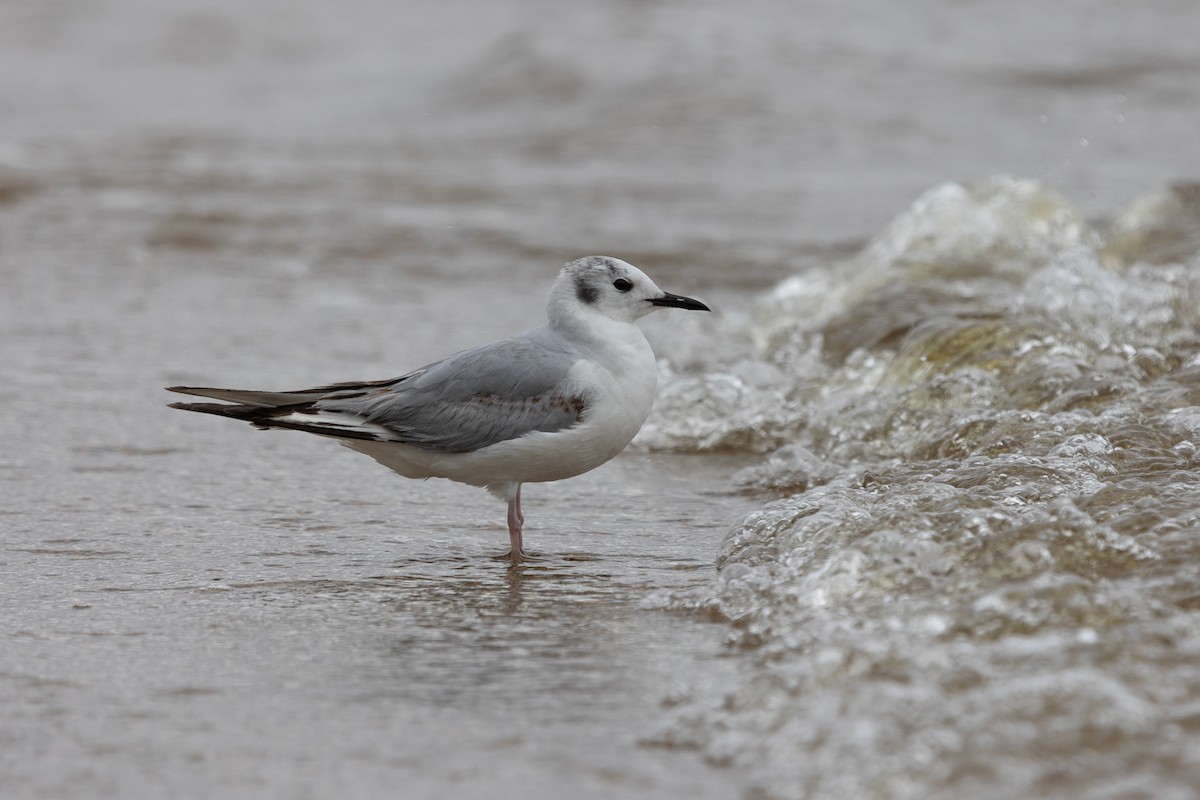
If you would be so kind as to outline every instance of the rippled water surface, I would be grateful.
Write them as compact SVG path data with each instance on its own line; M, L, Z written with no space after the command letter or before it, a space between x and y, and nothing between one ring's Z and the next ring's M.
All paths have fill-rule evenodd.
M1190 797L1200 783L1195 699L1200 688L1196 602L1200 483L1197 479L1197 403L1200 398L1200 263L1127 261L1117 232L1132 221L1122 216L1103 238L1057 199L1030 183L990 180L969 190L947 185L925 195L852 262L789 281L767 298L749 332L762 362L677 381L667 389L660 425L648 437L675 446L687 438L669 411L719 396L737 399L711 409L696 444L704 449L732 439L770 452L764 461L738 474L744 485L768 488L781 495L735 527L722 546L715 586L665 594L665 607L706 609L732 622L754 668L716 698L688 706L666 738L699 743L715 758L758 764L779 796L1005 796ZM1184 222L1183 236L1195 241L1194 193L1182 189L1143 203L1165 216L1138 217L1142 236ZM833 282L820 301L811 288Z
M1200 198L1196 185L1200 10L1185 0L989 4L698 3L349 3L11 2L0 13L0 363L5 367L0 422L0 793L5 797L348 797L1193 798L1200 786L1200 333ZM658 407L631 450L588 476L526 490L527 542L542 558L518 573L491 558L506 547L502 504L467 486L405 481L332 443L168 411L162 385L189 383L278 388L393 376L439 356L540 323L545 291L561 263L592 252L630 259L670 290L705 299L714 315L654 315L644 326L662 361Z

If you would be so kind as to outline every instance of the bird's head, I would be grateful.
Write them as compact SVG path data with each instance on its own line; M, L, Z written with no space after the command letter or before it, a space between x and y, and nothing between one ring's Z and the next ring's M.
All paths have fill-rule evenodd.
M606 256L589 256L572 262L565 266L553 286L548 303L548 314L553 322L557 316L594 312L617 321L631 323L659 308L666 307L710 311L706 305L696 300L663 291L641 270L621 260Z

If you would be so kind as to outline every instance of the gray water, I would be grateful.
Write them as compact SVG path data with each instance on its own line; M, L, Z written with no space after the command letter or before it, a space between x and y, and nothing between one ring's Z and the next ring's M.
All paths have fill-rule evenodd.
M0 12L0 357L4 370L0 468L0 792L6 797L1003 797L1188 798L1200 787L1200 628L1196 616L1200 219L1196 198L1200 7L1191 2L879 3L457 3L9 2ZM668 289L709 301L714 316L655 314L644 326L663 363L658 408L630 451L589 475L526 490L527 541L543 558L518 574L505 570L503 505L470 487L405 481L332 443L169 411L161 386L183 383L279 388L394 376L439 356L540 323L544 293L561 263L594 252L630 259Z

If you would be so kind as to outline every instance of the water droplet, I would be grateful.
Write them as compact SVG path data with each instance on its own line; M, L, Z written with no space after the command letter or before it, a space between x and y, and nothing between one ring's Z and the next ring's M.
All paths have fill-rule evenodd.
M1115 115L1116 122L1121 123L1126 122L1127 117L1123 113L1119 113Z
M1050 118L1045 114L1041 114L1037 116L1037 121L1042 124L1046 124Z
M1085 147L1083 148L1089 147L1090 143L1086 137L1080 137L1079 142L1080 147Z

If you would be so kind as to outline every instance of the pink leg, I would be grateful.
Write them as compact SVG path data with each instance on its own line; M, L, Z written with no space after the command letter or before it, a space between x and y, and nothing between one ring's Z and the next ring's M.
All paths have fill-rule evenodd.
M513 566L517 566L521 563L524 556L522 541L522 529L524 522L524 517L520 508L520 485L518 484L514 493L508 504L508 511L507 520L509 531L511 548L509 555Z

